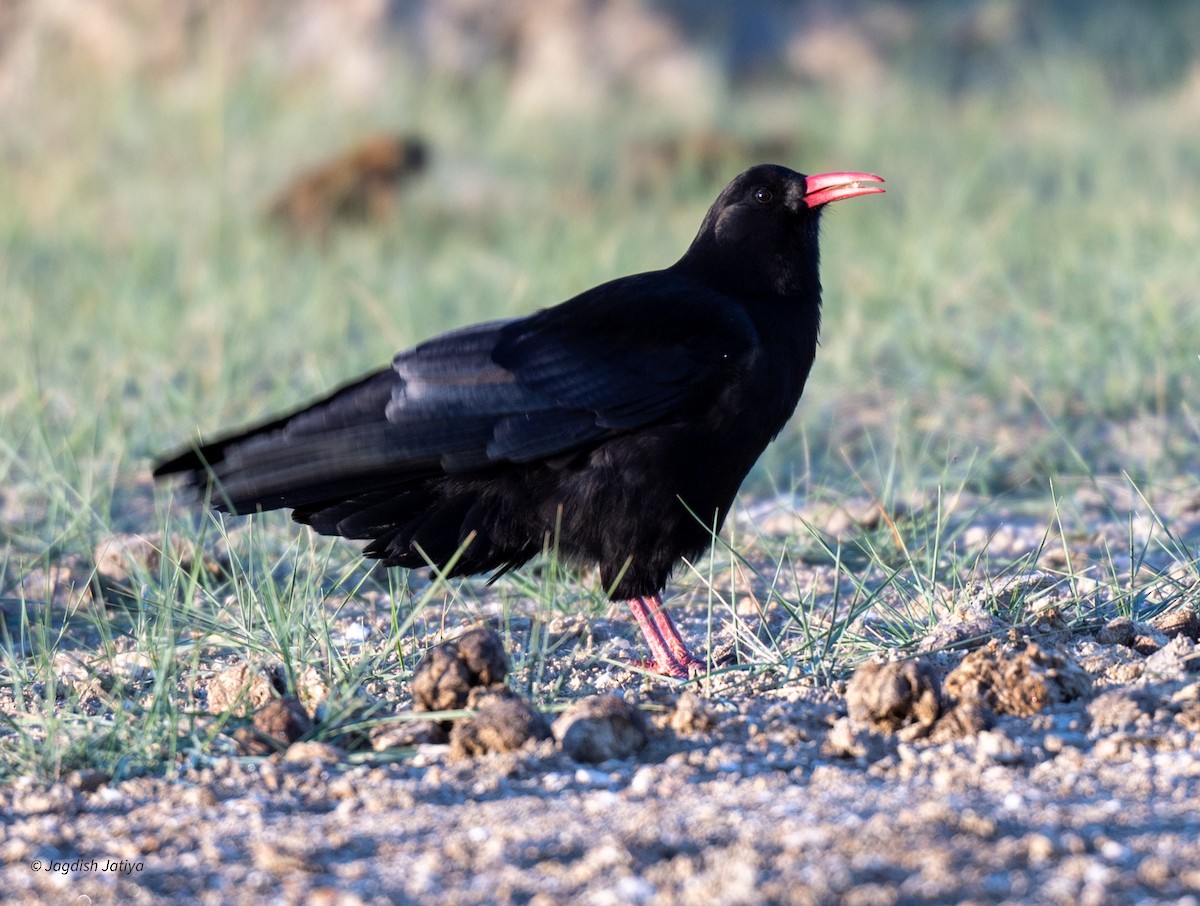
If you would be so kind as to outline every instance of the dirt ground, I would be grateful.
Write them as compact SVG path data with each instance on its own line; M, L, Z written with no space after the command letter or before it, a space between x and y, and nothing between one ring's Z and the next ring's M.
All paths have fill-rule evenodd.
M563 620L551 628L560 641L549 668L567 672L580 693L567 712L543 715L494 684L506 664L486 632L431 656L395 710L467 706L477 713L445 727L424 720L394 723L359 746L299 741L268 757L229 754L191 758L176 776L113 780L85 771L52 785L21 781L0 791L0 851L4 899L14 902L393 903L673 904L678 903L1200 903L1200 622L1191 597L1142 621L1112 614L1095 594L1097 621L1065 621L1057 605L1080 593L1045 571L1005 577L1005 593L1047 603L1040 618L1010 624L970 595L931 627L912 658L867 661L846 681L818 684L774 670L727 670L685 685L650 678L614 662L638 643L624 619ZM233 663L206 679L210 707L231 687L246 688L258 711L235 738L242 751L303 735L309 712L299 701L276 699L244 664ZM704 638L707 616L696 606L676 610L685 636ZM1014 516L1005 535L992 525L989 544L1020 544L1023 531ZM1181 538L1195 537L1194 508L1175 510ZM716 647L732 630L719 624L712 635ZM1072 544L1095 543L1101 528Z

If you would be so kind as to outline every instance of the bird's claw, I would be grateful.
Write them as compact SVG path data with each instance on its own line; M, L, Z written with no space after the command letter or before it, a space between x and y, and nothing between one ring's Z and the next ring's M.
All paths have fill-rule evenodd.
M672 657L661 659L649 658L633 662L638 666L648 671L670 678L682 680L687 680L708 674L709 667L706 662L688 652L688 656L684 659L679 659Z

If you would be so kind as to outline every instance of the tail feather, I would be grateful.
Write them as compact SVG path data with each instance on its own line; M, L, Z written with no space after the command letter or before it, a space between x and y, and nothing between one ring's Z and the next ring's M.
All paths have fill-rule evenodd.
M421 567L429 561L445 569L454 560L454 575L513 568L540 551L540 539L526 536L503 510L503 496L485 493L495 476L485 450L493 419L486 413L472 420L438 406L428 406L429 420L390 421L389 407L406 385L396 370L388 369L367 376L298 412L186 450L157 464L154 477L178 475L198 494L209 494L213 507L238 514L290 507L294 519L322 533L368 541L364 554L394 566ZM461 472L459 459L449 468L444 460L465 450L471 469Z
M372 491L403 478L404 464L397 464L386 408L398 378L391 369L374 373L342 388L325 399L301 411L181 452L155 465L154 477L182 474L186 484L201 494L212 486L212 501L219 509L240 513L285 507L304 507L319 501ZM422 464L412 463L413 471L422 471Z

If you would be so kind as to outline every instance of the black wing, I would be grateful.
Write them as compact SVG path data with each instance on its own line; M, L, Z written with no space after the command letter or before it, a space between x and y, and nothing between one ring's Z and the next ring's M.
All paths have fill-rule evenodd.
M741 308L728 298L664 270L613 281L558 306L521 319L482 324L440 336L397 356L390 370L375 373L294 414L188 452L158 466L156 476L185 471L194 485L203 486L210 470L220 486L215 502L237 511L284 506L297 507L368 493L441 474L470 473L506 463L525 463L586 449L607 437L666 421L686 419L702 411L753 353L757 335Z

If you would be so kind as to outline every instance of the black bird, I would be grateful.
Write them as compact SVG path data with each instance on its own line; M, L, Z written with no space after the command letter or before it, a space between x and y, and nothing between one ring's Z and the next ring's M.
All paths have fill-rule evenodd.
M816 352L820 313L818 222L824 204L883 191L876 175L847 171L808 176L775 165L758 165L737 176L716 199L684 257L666 269L616 279L533 315L471 326L436 337L396 356L391 367L365 376L305 408L181 453L156 465L155 477L182 473L187 484L202 493L211 486L211 502L220 511L242 513L282 508L320 533L369 540L364 553L393 567L449 566L449 574L504 573L542 552L549 538L570 562L595 563L612 600L627 600L653 654L653 668L676 678L705 670L705 663L688 649L663 606L659 595L680 558L696 558L710 545L710 526L721 527L743 478L796 408Z

